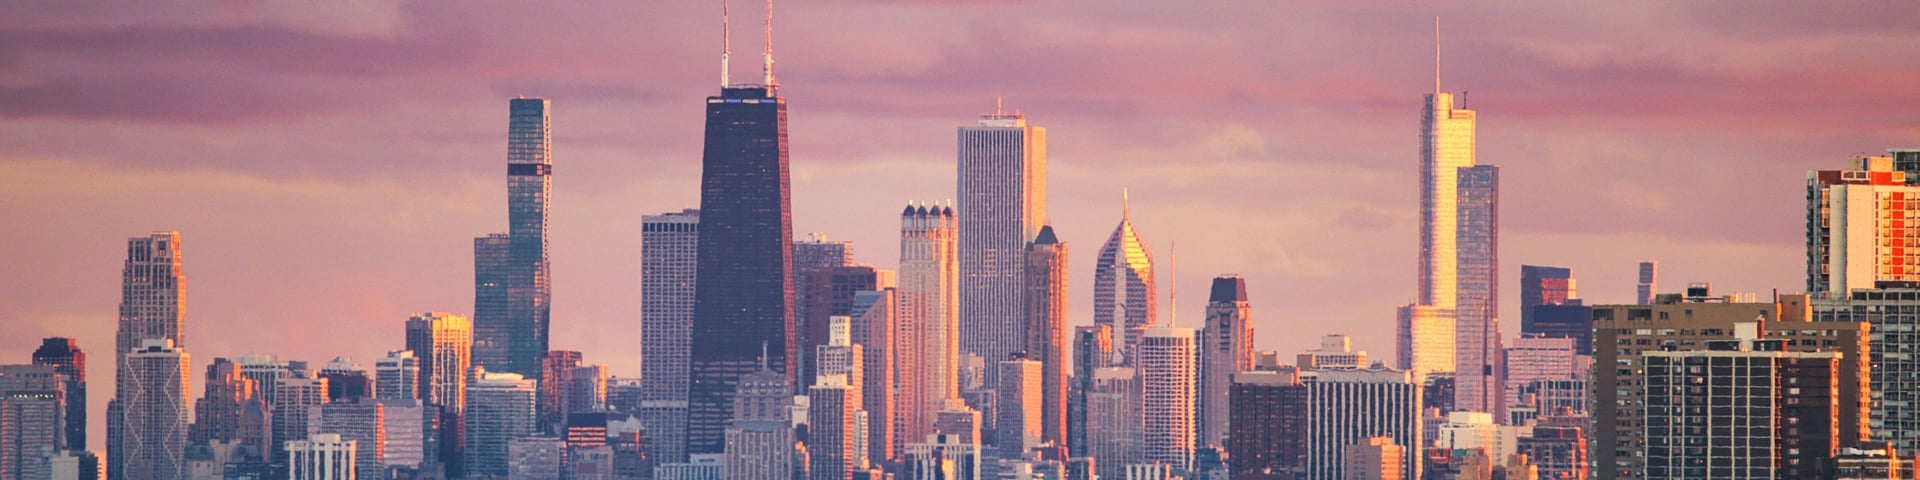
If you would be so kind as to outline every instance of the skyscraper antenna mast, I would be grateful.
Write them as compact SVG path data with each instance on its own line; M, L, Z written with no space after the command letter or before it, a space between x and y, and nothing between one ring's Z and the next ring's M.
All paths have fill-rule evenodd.
M1170 242L1170 276L1172 277L1171 296L1169 322L1169 327L1177 327L1177 318L1178 308L1177 303L1179 282L1177 272L1177 240Z
M730 13L727 0L722 0L723 6L723 49L721 62L722 66L720 74L721 76L721 86L724 88L730 85L730 77L729 72L730 68L730 21L729 23Z
M772 87L776 85L774 72L773 41L773 0L767 0L766 7L764 61L765 86Z
M1440 43L1441 39L1440 30L1440 17L1436 16L1434 24L1435 42L1435 66L1434 77L1435 85L1434 92L1436 96L1441 92L1440 71L1440 60L1441 48Z

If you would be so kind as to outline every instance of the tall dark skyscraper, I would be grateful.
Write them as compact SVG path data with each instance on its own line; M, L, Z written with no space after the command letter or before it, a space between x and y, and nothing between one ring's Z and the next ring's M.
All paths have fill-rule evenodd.
M1058 240L1051 226L1042 226L1036 238L1026 246L1024 294L1026 318L1022 327L1026 335L1025 351L1028 358L1042 363L1041 424L1041 442L1065 447L1067 434L1068 346L1067 287L1068 245Z
M86 357L74 339L54 337L43 339L43 345L32 354L32 364L53 367L56 373L62 376L66 393L65 431L66 449L76 451L86 451L87 437Z
M707 98L695 296L690 360L688 454L724 453L725 429L732 418L733 400L742 376L761 370L759 359L765 351L766 368L782 376L792 385L796 372L789 368L789 359L795 357L795 324L786 100L778 95L772 72L770 7L765 82L759 85L724 85L720 95Z
M1569 268L1549 266L1521 265L1520 305L1522 325L1533 323L1534 307L1542 305L1559 305L1569 303L1570 299L1577 298L1576 283Z
M476 239L475 260L476 284L473 361L491 371L518 373L536 381L541 377L540 360L548 349L551 292L547 242L548 212L550 208L552 163L551 151L550 100L537 98L511 99L508 138L508 212L509 226L504 259L498 253L498 234Z

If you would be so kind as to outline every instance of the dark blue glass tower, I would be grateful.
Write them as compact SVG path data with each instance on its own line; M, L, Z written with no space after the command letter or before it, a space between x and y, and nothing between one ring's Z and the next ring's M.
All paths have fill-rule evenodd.
M551 187L550 100L536 98L517 98L510 101L508 156L509 223L504 259L500 256L498 235L476 238L475 266L476 286L473 362L491 371L517 373L535 381L541 378L540 357L548 350L550 299L549 266L546 236Z
M721 95L707 99L693 328L691 336L688 453L722 453L725 428L731 418L734 396L741 376L758 371L763 351L768 369L794 379L788 360L795 357L795 329L786 101L773 86L724 87Z

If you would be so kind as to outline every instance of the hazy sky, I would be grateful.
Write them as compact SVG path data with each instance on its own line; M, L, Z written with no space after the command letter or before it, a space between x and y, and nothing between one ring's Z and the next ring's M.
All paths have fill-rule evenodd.
M1394 307L1414 297L1420 97L1433 88L1433 17L1444 21L1443 84L1479 112L1478 162L1502 165L1502 328L1517 332L1517 283L1520 264L1571 266L1589 303L1631 302L1636 259L1659 258L1663 291L1711 280L1719 291L1799 291L1803 288L1804 172L1891 147L1920 147L1920 6L1904 2L1536 2L1507 5L1244 1L809 1L779 4L777 70L791 109L794 229L856 242L857 259L889 269L897 263L898 211L903 202L953 197L955 129L992 110L995 96L1049 130L1049 213L1072 254L1072 319L1090 323L1092 257L1119 220L1121 188L1131 188L1133 220L1160 263L1162 292L1169 292L1168 243L1180 243L1181 324L1198 324L1210 276L1235 272L1249 279L1259 348L1296 353L1324 333L1347 332L1376 359L1391 359ZM0 322L0 362L26 362L42 336L75 336L92 356L94 431L111 389L113 335L125 238L156 230L182 231L189 290L187 349L194 355L194 395L210 358L262 352L318 363L345 354L365 364L403 343L402 322L412 311L472 311L471 237L505 230L505 101L519 94L552 98L556 169L550 242L554 266L553 348L579 350L623 377L638 374L640 216L697 206L703 98L718 91L718 2L662 0L632 2L12 2L0 18ZM735 1L735 79L758 76L761 4Z

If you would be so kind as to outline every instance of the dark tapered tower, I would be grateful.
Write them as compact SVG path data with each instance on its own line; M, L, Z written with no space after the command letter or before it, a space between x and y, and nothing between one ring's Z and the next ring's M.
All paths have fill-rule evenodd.
M735 393L742 376L761 370L759 359L765 350L767 369L785 377L789 386L795 379L788 360L795 357L795 330L786 99L779 96L771 71L771 43L769 39L764 85L724 85L720 95L707 98L695 295L690 361L688 453L700 454L724 452L724 432L732 417Z
M473 361L491 371L518 373L530 379L540 379L540 359L548 350L550 295L547 231L550 202L552 165L550 123L550 100L538 98L511 99L508 137L508 203L509 229L506 235L504 257L499 255L500 237L496 235L476 239L476 296Z
M66 448L77 452L87 451L87 431L86 358L74 339L55 337L43 339L43 344L32 355L33 365L51 366L62 378L66 392L65 432Z

